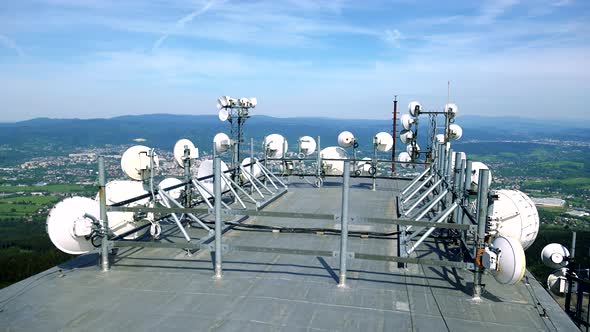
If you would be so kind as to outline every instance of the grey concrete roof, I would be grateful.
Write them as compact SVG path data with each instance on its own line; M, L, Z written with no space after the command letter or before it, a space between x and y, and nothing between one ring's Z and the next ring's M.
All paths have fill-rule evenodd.
M446 268L411 265L406 269L399 269L394 262L349 259L348 288L337 288L339 258L236 251L224 252L223 279L213 279L212 253L204 249L188 257L183 250L155 248L126 248L119 251L111 271L104 273L98 271L96 254L84 255L62 266L63 274L56 267L0 291L0 327L12 330L121 330L132 331L136 330L301 331L530 331L574 331L576 327L533 277L528 274L528 281L512 286L500 286L488 275L484 276L486 288L482 302L474 302L471 298L472 274L468 271ZM355 180L351 193L351 230L393 231L395 226L362 224L355 216L395 218L395 196L404 183L396 181L380 181L378 190L373 192L367 181ZM340 189L339 183L328 182L323 189L315 189L306 184L291 183L288 193L264 209L271 211L315 212L340 214ZM230 230L223 239L226 244L322 250L338 250L340 237L331 235L293 234ZM396 255L396 240L350 237L349 251L387 255ZM339 224L331 220L311 220L252 217L245 222L269 225L339 228ZM415 252L417 256L429 258L450 257L457 253L456 248L442 240L432 240ZM198 238L206 235L202 229L190 228L191 237ZM167 239L180 241L181 237L172 232Z

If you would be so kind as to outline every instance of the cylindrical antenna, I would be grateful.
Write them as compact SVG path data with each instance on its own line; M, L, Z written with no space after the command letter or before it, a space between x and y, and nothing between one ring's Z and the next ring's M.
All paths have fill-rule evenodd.
M396 133L397 105L397 95L395 95L394 98L394 103L392 123L392 135L393 139L392 156L391 154L392 162L391 167L392 175L392 177L395 171L395 166L396 146L396 141L397 139Z

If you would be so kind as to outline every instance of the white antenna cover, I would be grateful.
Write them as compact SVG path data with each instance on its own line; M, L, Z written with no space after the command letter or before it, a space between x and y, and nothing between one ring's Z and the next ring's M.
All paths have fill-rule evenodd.
M331 147L327 147L321 150L320 155L322 159L337 159L335 160L322 160L322 168L327 175L342 175L344 168L344 161L338 161L347 158L347 152L342 147L332 146Z
M148 194L145 186L142 182L123 180L115 180L107 183L105 188L107 205L110 205L122 202L132 198ZM144 219L136 220L134 212L117 212L113 211L107 213L109 225L109 231L116 236L120 235L140 226L145 224L150 221ZM144 206L149 203L150 195L137 201L124 205L128 207ZM149 228L144 229L128 235L124 239L135 239L141 236L147 232ZM153 214L149 213L147 218L153 218ZM96 199L98 202L99 194L96 194Z
M413 150L414 150L414 146L412 144L408 144L406 148L406 152L411 155ZM415 152L418 153L421 151L420 147L417 143L415 146Z
M476 185L477 187L479 179L479 174L480 170L484 169L488 169L489 170L488 166L481 162L475 161L473 162L472 163L472 171L471 178L472 184ZM490 170L489 182L488 180L488 185L491 185L492 181L492 174Z
M176 163L179 167L184 168L184 155L185 145L189 150L189 158L194 159L199 158L199 151L192 142L188 139L179 139L175 144L173 150L174 159Z
M456 104L452 103L448 103L450 104L446 104L444 108L444 112L448 114L449 118L451 119L455 118L458 112L458 108Z
M421 105L420 103L416 101L411 101L413 102L410 102L408 107L410 115L413 117L417 117L422 109Z
M398 161L401 162L405 163L407 162L411 162L411 157L409 153L405 152L401 152L398 156ZM402 164L401 163L402 167L407 167L407 164Z
M372 162L371 158L366 157L362 159L364 161L361 161L357 162L357 166L356 169L362 172L360 173L362 174L369 174L369 172L372 166Z
M410 130L412 125L414 124L416 120L411 115L407 114L403 114L400 119L402 126L405 130Z
M390 133L384 132L379 132L379 133L375 135L374 140L377 150L384 152L390 151L393 146L393 138Z
M407 144L411 141L412 141L414 137L414 133L412 131L408 130L404 130L400 132L400 141L401 139L402 143Z
M241 107L249 108L251 105L250 99L246 98L240 98L239 101Z
M221 153L226 151L230 148L231 142L231 141L228 135L224 133L220 133L216 134L213 141L215 146L216 151Z
M265 137L264 146L265 153L267 157L272 158L281 158L283 154L287 152L288 148L288 143L286 139L282 135L278 134L272 134Z
M241 164L247 171L252 173L252 175L256 178L262 174L262 171L259 165L255 163L252 165L250 165L252 159L249 157L246 158L245 157L241 163ZM245 182L245 180L250 180L250 175L243 172L242 173L242 178ZM254 160L257 161L256 157Z
M100 218L100 207L98 202L90 198L84 197L72 197L65 199L54 206L49 213L47 218L46 225L47 232L53 244L60 250L68 254L77 255L86 253L90 251L94 248L90 241L86 240L85 236L90 235L92 230L92 220L83 216L89 214L98 219Z
M526 260L524 251L519 241L509 237L500 236L492 242L492 246L500 250L500 253L498 257L498 261L499 269L490 271L492 275L498 283L512 285L520 281L524 276L526 269Z
M345 148L353 146L355 139L354 135L351 132L347 131L342 131L338 136L338 143L341 147Z
M569 263L567 259L571 256L568 248L558 243L550 243L544 247L541 253L541 259L544 265L553 268L559 269L565 267Z
M301 152L307 156L310 155L314 153L317 147L317 143L316 143L315 139L309 136L304 136L299 138L299 145Z
M453 140L459 140L462 136L463 132L461 127L459 125L455 124L451 124L449 125L450 139Z
M445 138L444 134L437 134L436 136L436 140L440 143L444 143L445 139Z
M218 98L217 103L217 107L219 111L222 108L230 106L228 100L231 98L228 96L222 96Z
M537 237L539 230L539 216L534 203L527 195L520 191L516 190L498 190L494 192L499 198L493 202L492 214L489 221L490 231L501 236L511 237L520 241L522 246L525 250L531 246Z
M130 178L134 180L143 180L148 178L150 173L149 166L150 168L150 148L142 145L137 145L131 147L124 152L121 159L121 167L124 173ZM156 154L154 157L154 167L159 168L159 159Z
M250 100L251 107L256 107L257 105L257 98L253 97L249 98Z
M182 183L182 181L176 178L169 177L164 179L158 184L158 188L161 189L165 189ZM175 189L166 192L171 196L171 197L175 199L179 199L181 195L184 188L182 186Z
M214 174L213 167L213 160L203 160L199 166L197 173L198 178L204 178L202 177L212 176L208 178L200 181L207 190L212 193L214 189L213 186L214 179L212 175ZM197 187L203 198L207 199L211 197L211 195L205 191L198 187ZM223 161L219 161L221 162L221 173L228 171L228 166ZM227 182L222 180L222 191L228 190Z
M229 113L227 109L225 108L223 108L219 110L218 117L220 121L225 122L229 117Z

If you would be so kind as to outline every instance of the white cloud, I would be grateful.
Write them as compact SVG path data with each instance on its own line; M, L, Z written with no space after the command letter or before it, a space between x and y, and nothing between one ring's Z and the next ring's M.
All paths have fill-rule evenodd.
M12 50L20 57L24 57L25 55L24 51L21 48L15 41L11 39L4 35L0 34L0 45L2 45L7 48Z
M391 30L387 29L385 32L383 37L386 42L396 47L400 47L400 40L402 37L402 35L399 30L395 29Z

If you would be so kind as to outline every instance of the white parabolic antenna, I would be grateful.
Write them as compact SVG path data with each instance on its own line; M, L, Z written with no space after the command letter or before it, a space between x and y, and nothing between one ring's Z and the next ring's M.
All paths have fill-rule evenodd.
M347 131L342 131L338 136L338 143L341 147L345 148L353 146L355 139L354 135L351 132Z
M570 257L570 253L568 249L564 246L558 243L550 243L544 247L541 253L541 259L544 265L552 268L559 269L568 265L568 258Z
M83 216L89 214L98 219L100 218L100 207L98 202L90 198L84 197L72 197L67 198L55 205L48 214L46 225L48 234L53 244L60 250L66 253L76 255L87 253L94 248L91 242L84 237L91 234L92 228L92 220Z
M567 280L566 273L567 269L563 268L558 270L557 270L550 274L547 279L547 287L550 292L558 296L562 296L566 293L567 289Z
M357 162L357 171L358 169L361 173L362 174L369 174L369 172L372 166L372 162L371 158L366 157L362 159L364 161L361 161Z
M411 101L413 102L410 102L408 107L410 115L413 117L417 117L422 109L421 105L420 103L416 101Z
M440 143L444 143L445 139L445 138L444 134L437 134L436 136L436 140Z
M456 104L452 103L448 103L450 104L446 104L444 108L445 113L447 113L450 119L455 118L458 112L458 108Z
M216 134L213 141L215 146L216 151L221 153L226 151L230 148L231 142L231 141L228 135L224 133L220 133Z
M374 141L376 145L377 150L384 152L390 151L393 146L393 139L391 135L389 133L385 132L379 132L379 133L375 135L375 139Z
M299 145L301 152L302 153L308 156L314 153L317 147L317 143L316 143L315 139L309 136L304 136L299 138Z
M278 134L272 134L265 137L264 145L264 149L267 157L272 158L281 158L283 154L287 152L288 148L288 143L286 139L282 135Z
M471 178L472 184L477 185L478 185L479 177L480 170L484 169L488 169L489 170L488 166L481 162L474 161L473 163L472 161L472 171ZM489 175L488 185L491 185L492 181L492 174L490 170L490 177Z
M241 164L244 168L247 171L257 178L258 177L262 174L262 171L259 165L255 163L251 165L251 159L252 158L248 157L246 159L245 157L241 163ZM250 175L246 173L242 172L242 179L246 180L250 180ZM256 157L254 160L257 161Z
M400 132L400 140L403 142L401 143L408 144L414 137L414 135L412 131L408 130L404 130Z
M121 167L124 173L130 178L134 180L139 180L148 179L150 172L150 148L142 145L137 145L131 147L124 152L121 159ZM154 168L159 167L159 160L156 154L154 157Z
M462 136L463 132L461 127L459 125L455 124L451 124L449 125L450 139L453 140L459 140Z
M184 154L185 146L189 149L189 158L194 159L199 158L199 151L192 142L188 139L182 139L178 140L174 146L173 151L174 159L177 165L184 169Z
M492 230L496 230L499 235L504 236L511 237L520 241L523 249L529 248L535 240L538 234L539 228L539 216L534 203L527 195L520 191L516 190L497 190L495 193L499 199L494 200L490 224Z
M411 115L407 114L403 114L400 119L402 126L405 130L410 130L411 126L415 123L415 120Z
M169 177L164 179L159 183L158 187L161 189L165 189L174 186L179 185L183 182L182 181L176 178ZM181 186L179 187L166 192L171 196L171 197L175 199L179 199L181 195L184 188Z
M123 180L114 180L107 183L105 188L107 205L119 203L127 200L133 198L148 194L142 182ZM147 219L140 219L136 220L134 212L114 212L107 212L109 229L112 234L116 236L120 235L149 222ZM127 207L143 206L149 203L150 198L149 196L125 205ZM145 228L129 235L124 239L135 239L141 236L147 232L149 228ZM99 201L99 195L98 193L95 200ZM149 213L148 217L154 216Z
M204 187L206 187L209 192L213 193L214 188L213 187L214 178L211 175L214 173L213 168L213 160L206 160L201 162L197 171L197 176L200 178L211 176L206 179L200 180ZM209 193L203 190L199 187L197 187L202 196L206 199L210 198L211 196ZM222 173L228 170L228 167L224 161L220 161L221 165L221 171ZM226 181L222 181L221 190L224 191L228 188Z
M523 248L518 240L508 237L501 236L492 241L492 246L500 250L500 253L498 257L498 262L499 268L491 271L492 276L501 284L508 284L513 285L520 281L524 276L526 269L526 260Z
M409 153L405 152L401 152L398 157L398 161L403 163L410 162L411 162L411 157ZM407 164L402 164L402 167L407 167Z
M322 159L333 159L331 160L322 160L322 168L327 175L342 175L344 168L344 161L339 160L347 158L347 152L343 148L335 146L330 146L332 147L327 147L321 150L320 155Z
M218 116L220 120L221 121L223 122L227 120L229 116L229 113L227 109L225 108L223 108L219 110Z

